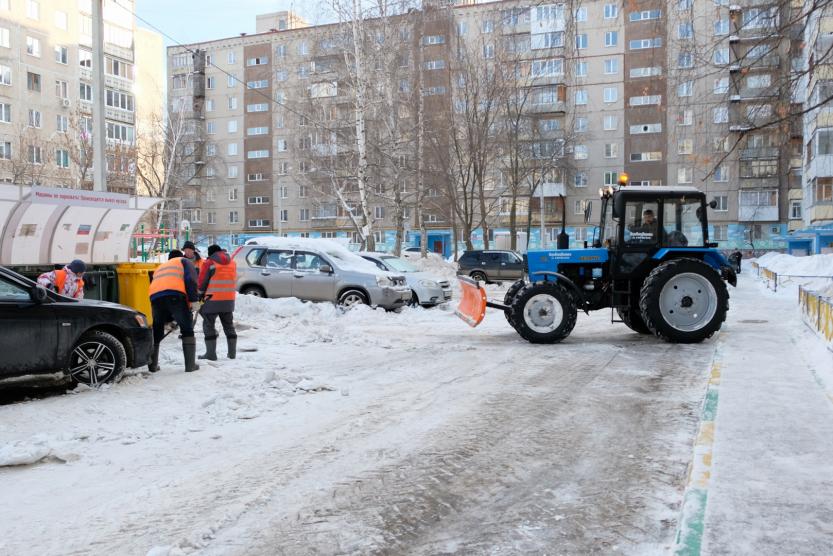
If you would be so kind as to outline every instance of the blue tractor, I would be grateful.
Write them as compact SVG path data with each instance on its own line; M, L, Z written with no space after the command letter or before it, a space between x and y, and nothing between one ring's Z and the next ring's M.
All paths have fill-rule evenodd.
M707 339L720 329L729 308L729 296L726 283L736 286L736 275L731 265L709 240L707 210L716 206L706 201L705 194L693 187L671 186L626 186L601 189L602 209L600 224L594 228L592 246L579 249L529 251L526 257L526 279L516 282L507 290L503 303L488 301L480 284L467 277L460 277L463 294L457 315L474 327L482 321L487 307L503 310L507 320L523 338L533 343L556 343L567 337L575 326L578 312L612 308L623 323L638 333L655 335L669 342L692 343ZM585 212L585 222L590 221L590 209Z

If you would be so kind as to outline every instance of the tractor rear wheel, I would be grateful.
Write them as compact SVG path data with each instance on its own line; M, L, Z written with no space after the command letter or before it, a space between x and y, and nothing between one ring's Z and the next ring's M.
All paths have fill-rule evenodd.
M560 342L570 334L576 323L577 315L577 307L575 299L566 289L556 282L540 282L524 285L514 298L511 305L512 313L510 322L523 338L532 343L553 343Z
M667 341L677 343L695 343L711 337L721 326L725 319L729 306L729 295L725 284L718 273L706 263L698 259L682 258L669 261L655 268L646 279L641 290L640 306L645 323L652 332Z
M617 313L624 324L632 330L640 334L651 334L651 332L645 323L638 307L634 308L617 308Z
M503 312L508 323L514 327L514 324L512 320L512 315L511 306L514 298L517 294L527 283L522 279L515 282L508 288L504 298L504 306L510 307Z

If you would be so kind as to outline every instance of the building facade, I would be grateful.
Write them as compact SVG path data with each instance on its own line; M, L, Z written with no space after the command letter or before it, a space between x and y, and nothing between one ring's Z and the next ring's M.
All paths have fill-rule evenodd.
M377 248L391 248L398 227L408 245L419 241L419 216L426 222L428 249L450 253L454 240L462 244L459 203L448 190L454 179L442 167L454 130L473 114L468 97L476 75L491 75L496 67L512 67L516 81L511 103L523 106L519 134L493 136L494 153L479 184L487 193L485 226L476 223L470 231L473 244L507 246L510 222L514 220L522 248L552 243L564 222L574 246L592 240L593 226L583 218L589 205L594 221L600 210L597 190L627 172L633 185L692 184L706 191L718 206L710 215L710 236L724 248L781 248L787 232L801 226L807 187L802 192L801 125L789 115L801 101L789 79L802 53L802 37L789 28L799 4L693 0L618 2L597 1L545 4L509 1L424 7L393 19L394 35L383 24L370 22L387 51L396 53L402 63L385 67L387 58L373 59L383 72L364 74L381 89L388 73L397 72L397 109L402 150L377 148L400 161L394 176L369 193ZM352 48L350 24L310 26L286 11L258 17L258 33L168 49L169 105L196 106L204 88L204 113L195 113L198 143L205 143L206 159L185 200L194 230L205 239L236 243L260 233L356 239L354 204L342 195L356 195L349 184L334 193L335 184L348 179L330 164L350 155L359 89L355 64L344 64ZM510 161L513 139L524 149L523 186L519 189ZM372 114L367 121L386 130L390 125L383 115ZM369 140L385 141L370 129Z
M90 1L69 2L57 0L0 0L0 179L8 182L91 189L92 183L92 25ZM104 8L104 32L108 185L110 191L132 193L136 191L135 158L137 99L134 92L137 76L134 44L136 35L132 0L106 0ZM162 56L161 41L156 44L157 64L161 70Z

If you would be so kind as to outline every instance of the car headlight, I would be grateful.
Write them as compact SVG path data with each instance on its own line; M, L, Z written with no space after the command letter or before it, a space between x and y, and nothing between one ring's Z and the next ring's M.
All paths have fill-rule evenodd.
M435 288L439 287L439 285L436 281L430 280L420 280L419 284L424 287Z
M146 317L142 314L138 313L134 315L134 317L138 325L142 328L146 328L148 327L148 323Z
M381 287L389 287L393 285L393 283L388 277L382 276L377 276L376 279L377 285Z

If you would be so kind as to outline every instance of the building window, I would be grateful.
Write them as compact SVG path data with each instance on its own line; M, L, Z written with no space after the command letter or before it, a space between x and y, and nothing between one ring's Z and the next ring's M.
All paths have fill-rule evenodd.
M61 115L57 115L56 120L56 129L58 132L65 133L68 131L68 117Z
M682 167L678 168L677 177L677 182L681 184L687 184L692 183L693 179L693 168L689 167Z
M105 96L105 104L111 107L132 112L134 111L134 97L129 94L109 89L106 89Z
M608 75L617 74L619 66L618 59L614 58L604 60L604 73Z
M717 36L726 35L729 33L730 25L730 21L728 18L724 18L718 20L714 22L714 35Z
M636 106L657 105L661 103L661 95L648 95L646 96L640 96L630 97L629 102L630 106Z
M618 99L618 89L615 87L604 87L604 103L615 103Z
M605 34L605 47L613 47L617 46L618 42L618 31L606 31Z
M34 0L26 0L26 9L27 17L34 20L40 20L40 6L38 1Z
M588 158L588 149L586 145L580 144L574 146L574 158L577 160L584 160Z
M269 158L269 150L253 150L247 152L247 159L254 159Z
M262 112L266 112L269 108L267 103L257 103L253 104L247 104L247 112L251 113Z
M239 223L239 215L238 211L234 210L233 211L229 211L228 216L228 221L230 224L234 224Z
M654 123L652 124L639 124L630 126L630 134L634 135L638 134L642 134L659 133L662 131L662 123Z
M576 49L584 49L588 48L588 38L587 34L577 34L575 38L576 42Z
M604 185L613 185L617 183L618 177L618 173L609 171L604 173Z
M238 154L238 145L235 143L229 143L227 147L227 154L231 156L234 156Z
M614 19L618 17L618 4L605 4L604 9L604 19Z
M728 195L718 195L713 198L716 202L716 206L714 210L718 212L728 212Z
M206 88L209 89L215 89L216 85L216 77L207 77L206 80Z
M694 67L693 56L692 52L688 51L681 51L678 55L678 68L683 69L689 69Z
M492 20L484 20L481 25L481 32L484 33L492 33L494 29L494 24Z
M28 123L29 127L37 128L41 128L41 112L37 110L33 109L28 109Z
M41 57L41 48L39 39L28 36L26 38L27 50L27 54L36 57Z
M212 143L210 143L206 145L206 155L209 156L215 156L216 154L217 148L216 150L216 145Z
M715 65L725 65L729 63L729 47L723 47L721 48L715 48L713 56L713 61Z
M722 77L714 80L713 94L718 95L727 94L729 87L729 77Z
M238 198L238 189L236 188L229 188L228 191L228 200L231 201L236 201Z
M629 21L634 22L644 21L658 19L661 17L661 10L647 10L631 12L629 15Z
M685 81L687 82L680 83L677 88L677 97L688 97L693 95L694 83L693 81Z
M586 77L588 74L588 63L585 61L578 61L575 65L575 73L576 77Z
M728 226L724 224L715 224L713 228L713 235L712 239L715 241L728 241Z
M56 163L57 167L65 169L69 167L69 151L65 149L56 149L55 154Z
M206 133L210 135L216 133L216 123L214 122L208 122L206 125Z
M304 221L308 221L310 218L310 213L308 208L301 208L299 211L299 220L303 222Z
M574 129L575 133L582 133L587 132L588 128L588 119L585 117L576 117L574 123Z
M629 72L630 78L653 77L662 75L662 67L638 67L636 68L631 68Z
M248 222L248 227L253 228L269 228L271 225L271 221L268 219L250 219Z
M8 28L4 27L0 27L0 46L7 48L10 48L10 32Z
M575 21L578 22L586 22L587 20L587 8L585 7L580 7L575 10Z
M713 123L728 123L728 107L723 106L713 108Z
M9 160L11 159L11 142L7 141L0 141L0 159Z
M588 102L588 91L583 89L575 91L575 105L586 105Z
M662 160L662 151L651 151L649 152L636 152L630 154L630 162L653 162Z
M605 158L618 158L618 143L605 143Z
M207 213L207 224L212 225L216 224L216 213L212 211L208 212Z
M693 109L685 109L678 112L677 119L677 126L688 126L693 125Z
M299 198L306 198L307 196L308 189L306 185L300 185L299 188Z
M683 155L689 155L693 153L693 139L679 139L678 142L678 154Z
M68 48L64 46L54 46L54 53L55 61L60 64L64 64L64 65L68 64Z
M725 165L718 165L714 170L713 178L715 182L719 183L724 182L728 182L729 174L728 167Z
M587 173L583 171L580 171L575 173L574 180L574 186L578 188L587 187L588 181Z
M269 87L269 80L254 80L247 82L247 88L251 90L256 89L261 89Z
M652 39L637 39L629 41L629 46L630 50L635 50L655 48L661 47L663 43L662 37L657 37Z
M833 202L833 178L817 178L814 187L814 198L815 202Z
M247 66L251 66L266 65L269 61L268 57L265 56L261 57L255 57L247 59Z
M802 211L801 200L791 200L790 205L790 219L802 219Z
M693 37L693 24L690 22L683 22L678 24L678 39L689 39Z
M833 154L833 128L821 128L816 131L815 139L817 141L815 146L817 155L828 155Z
M609 131L616 130L618 127L618 117L614 115L606 115L604 117L603 124L604 130Z
M28 159L30 163L35 164L42 164L42 149L38 146L30 145L28 148Z

